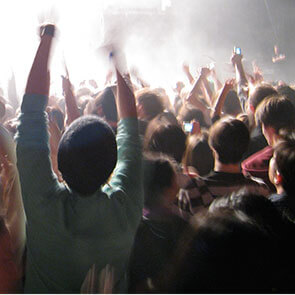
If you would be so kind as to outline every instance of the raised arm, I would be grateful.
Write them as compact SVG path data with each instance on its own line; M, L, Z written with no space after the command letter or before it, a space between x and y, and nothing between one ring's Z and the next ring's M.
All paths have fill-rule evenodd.
M21 107L21 113L19 118L20 122L16 139L17 141L17 164L19 172L24 203L26 207L26 200L38 199L41 194L49 190L57 181L51 167L47 123L47 115L45 111L48 102L49 88L49 70L48 66L51 47L55 29L55 26L50 24L42 27L41 39L28 79L26 88Z
M182 67L183 71L188 79L191 85L193 85L195 81L195 80L192 75L190 71L189 65L187 63L183 63L183 66Z
M204 112L207 112L208 110L206 106L198 99L198 94L201 90L202 85L204 78L205 80L207 76L210 72L211 71L207 68L202 68L201 71L201 73L197 80L195 82L192 89L189 94L187 100L187 101L193 105L197 108Z
M39 94L47 96L49 95L49 90L50 80L48 66L50 51L55 30L55 26L51 24L40 27L41 42L40 43L31 68L27 82L25 93L28 94Z
M216 92L220 89L221 89L223 85L222 84L218 78L215 67L211 70L211 77L213 78L214 86Z
M220 94L215 103L215 107L214 107L212 115L212 119L221 116L222 109L224 105L225 100L229 92L233 87L234 81L234 79L230 79L225 82L225 83Z
M117 90L117 108L119 119L130 118L137 118L137 113L136 109L135 98L131 86L129 75L124 75L124 78L121 74L118 69L116 69L117 81L118 85Z
M70 81L69 77L66 77L62 76L62 83L63 91L65 99L66 111L65 126L69 126L74 120L80 117L80 113L77 105L76 98L74 94L72 85Z
M201 87L203 95L206 101L209 106L212 106L212 101L213 93L210 87L209 81L205 78L204 80L203 78L203 87Z
M122 56L117 60L115 55L114 60L114 64L116 69L117 83L117 92L116 99L117 111L119 120L117 132L118 159L116 168L110 183L111 187L121 188L126 194L131 202L136 205L138 209L131 214L141 214L141 210L143 205L142 180L142 156L141 143L138 131L137 114L135 100L129 76L124 69L123 71L120 63ZM131 205L130 209L134 208L134 205Z
M236 79L236 80L238 84L238 93L241 105L243 111L245 111L245 104L248 97L248 80L247 80L242 61L243 55L233 53L231 60L234 67L235 67Z

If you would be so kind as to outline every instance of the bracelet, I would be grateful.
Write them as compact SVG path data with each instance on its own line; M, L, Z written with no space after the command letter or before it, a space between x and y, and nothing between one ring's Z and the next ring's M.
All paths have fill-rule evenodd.
M55 30L55 26L51 24L47 24L49 25L44 26L43 30L41 34L41 36L48 35L54 37Z

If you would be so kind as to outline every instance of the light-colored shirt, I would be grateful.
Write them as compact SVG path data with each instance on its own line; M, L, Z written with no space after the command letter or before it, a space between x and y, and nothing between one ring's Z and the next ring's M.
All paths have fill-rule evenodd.
M118 161L110 182L91 196L83 197L67 188L64 184L59 183L51 168L48 140L46 107L47 97L40 95L25 95L23 100L17 137L17 158L23 198L27 221L27 259L25 293L78 293L89 269L95 264L99 271L108 264L115 268L115 279L114 292L126 293L126 273L129 256L136 230L140 221L143 204L142 181L142 155L138 129L137 118L127 118L120 121L118 125L117 141L118 149Z

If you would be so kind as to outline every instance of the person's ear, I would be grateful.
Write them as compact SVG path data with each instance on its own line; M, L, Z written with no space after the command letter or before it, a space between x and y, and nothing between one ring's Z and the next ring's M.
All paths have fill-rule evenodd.
M255 113L255 109L253 105L249 103L249 107L250 111L254 114Z
M143 119L145 115L143 105L141 104L137 104L136 106L137 110L137 114L139 119Z
M274 179L275 185L281 185L283 180L282 175L277 171L276 170Z

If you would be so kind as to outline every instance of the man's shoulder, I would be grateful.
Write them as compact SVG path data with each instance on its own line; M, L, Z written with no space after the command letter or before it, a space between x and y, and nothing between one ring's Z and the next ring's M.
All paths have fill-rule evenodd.
M265 190L265 194L268 190L267 187L263 181L251 177L247 177L240 173L213 172L208 175L204 177L199 177L191 179L190 183L187 185L186 189L189 193L191 199L199 197L204 195L208 195L214 198L220 196L238 189L243 187L257 189Z
M243 170L247 171L254 170L268 170L268 165L271 158L273 154L273 150L271 146L268 146L263 149L259 151L243 161L242 164L242 166Z

